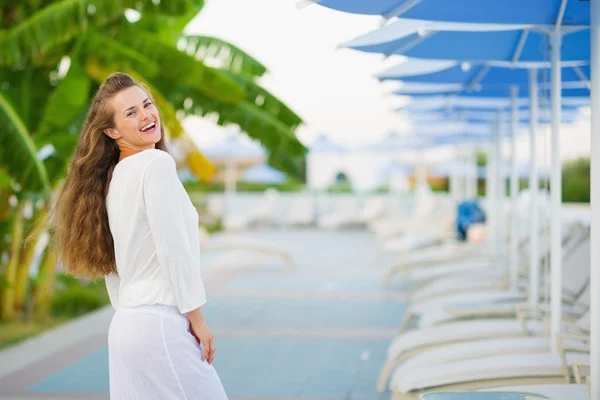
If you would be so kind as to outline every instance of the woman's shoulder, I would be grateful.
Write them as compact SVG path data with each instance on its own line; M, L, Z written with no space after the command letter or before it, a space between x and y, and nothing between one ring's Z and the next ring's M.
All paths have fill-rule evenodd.
M143 152L147 153L145 163L146 168L152 167L156 168L161 166L166 167L172 166L174 169L175 165L175 161L169 153L162 150L156 149L150 149Z
M172 156L167 152L157 149L144 150L145 158L142 162L143 166L142 167L144 180L147 181L161 180L167 178L172 178L177 176L176 169L176 163Z

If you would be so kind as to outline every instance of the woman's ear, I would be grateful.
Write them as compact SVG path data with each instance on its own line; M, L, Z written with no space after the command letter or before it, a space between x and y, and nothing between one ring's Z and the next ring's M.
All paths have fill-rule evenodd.
M104 133L111 138L116 140L117 139L121 136L112 128L108 128L104 130Z

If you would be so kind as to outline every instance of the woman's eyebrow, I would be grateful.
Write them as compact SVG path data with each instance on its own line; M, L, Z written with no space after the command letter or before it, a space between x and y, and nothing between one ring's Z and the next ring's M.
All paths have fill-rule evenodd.
M130 107L125 110L124 109L124 113L128 111L136 108L138 106L132 106ZM147 102L148 100L149 102L149 98L147 98L141 103L143 104Z

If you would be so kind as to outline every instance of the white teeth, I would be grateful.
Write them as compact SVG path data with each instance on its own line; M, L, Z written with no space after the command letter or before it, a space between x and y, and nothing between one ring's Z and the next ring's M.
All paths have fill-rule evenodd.
M155 126L155 123L153 122L150 123L141 128L142 131L145 131Z

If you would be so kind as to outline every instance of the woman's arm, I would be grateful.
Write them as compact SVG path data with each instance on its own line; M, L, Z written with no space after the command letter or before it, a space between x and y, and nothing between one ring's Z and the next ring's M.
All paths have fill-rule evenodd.
M216 348L215 350L214 338L205 321L200 308L198 308L186 314L188 319L190 322L192 332L199 342L202 343L204 350L202 358L203 361L208 361L209 365L213 362Z
M156 250L159 263L165 271L175 298L176 304L181 314L185 314L198 308L206 302L205 290L201 275L199 260L192 250L183 204L185 191L177 175L175 163L171 156L166 153L160 154L150 162L145 171L144 178L144 200L146 208L146 214Z
M212 363L214 357L215 347L213 337L199 308L206 302L205 290L200 271L199 260L194 255L190 246L190 238L187 231L182 201L185 191L177 175L174 161L171 156L166 153L151 161L145 172L144 181L144 199L146 206L147 217L161 267L165 268L174 294L177 307L181 313L186 315L190 323L191 331L204 348L202 359Z

